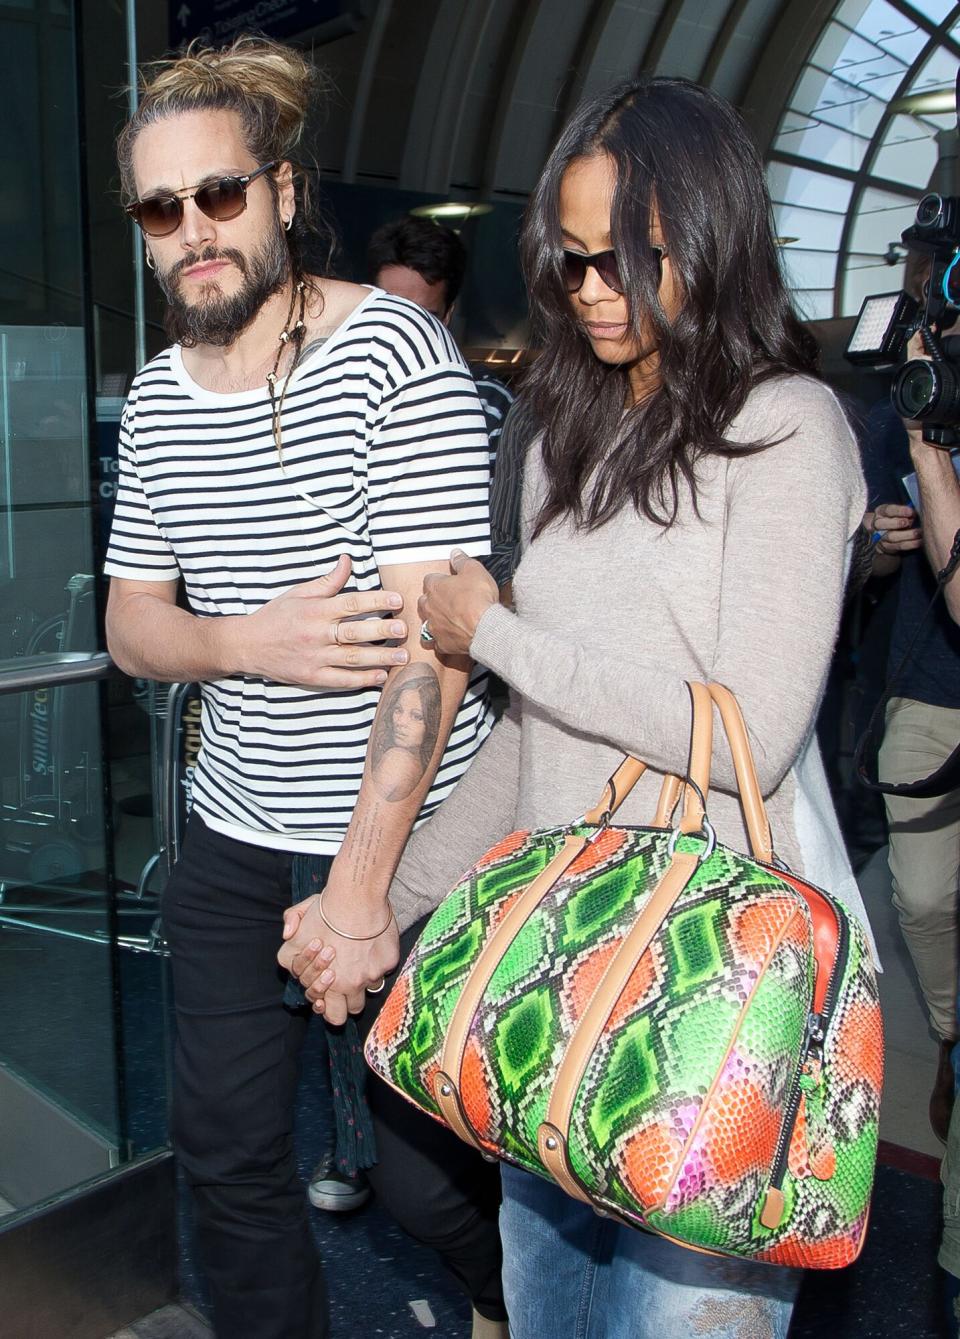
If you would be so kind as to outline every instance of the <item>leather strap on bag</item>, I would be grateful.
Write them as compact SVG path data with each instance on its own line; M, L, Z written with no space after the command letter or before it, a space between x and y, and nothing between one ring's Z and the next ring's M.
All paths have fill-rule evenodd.
M746 826L753 856L758 862L770 864L774 859L771 832L757 776L756 769L743 716L734 694L720 683L711 683L707 686L711 697L718 707L731 752Z
M462 1062L470 1027L492 975L524 925L556 882L589 843L589 837L567 834L561 848L535 879L527 886L497 926L475 963L465 983L447 1029L438 1072L434 1079L434 1097L446 1121L463 1140L480 1147L462 1112L459 1096Z
M651 893L643 910L613 956L567 1044L564 1057L555 1077L544 1121L538 1132L538 1147L543 1163L566 1192L582 1199L588 1199L574 1177L567 1155L569 1128L574 1102L588 1065L606 1025L644 952L693 876L700 862L700 852L678 852L673 855L671 863Z

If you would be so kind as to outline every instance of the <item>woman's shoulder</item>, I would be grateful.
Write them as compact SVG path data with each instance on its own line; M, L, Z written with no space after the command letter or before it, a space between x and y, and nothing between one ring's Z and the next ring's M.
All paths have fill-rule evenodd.
M761 381L750 392L742 409L731 425L729 436L733 441L769 444L766 451L743 459L759 459L775 451L781 464L788 457L818 460L832 471L859 476L861 467L857 441L848 416L837 394L828 386L814 377L797 374L780 374Z
M763 429L761 436L778 436L781 428L799 427L811 420L823 425L834 424L846 438L853 436L847 416L835 391L815 377L796 373L781 373L762 379L751 389L733 425L738 430L735 436L748 440L759 440L757 429Z

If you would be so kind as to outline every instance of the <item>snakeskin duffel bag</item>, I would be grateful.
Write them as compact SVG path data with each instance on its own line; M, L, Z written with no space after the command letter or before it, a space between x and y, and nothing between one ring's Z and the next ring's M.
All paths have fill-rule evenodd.
M615 828L609 820L645 765L628 757L611 779L599 804L567 829L511 833L471 868L432 916L384 1005L365 1046L368 1063L385 1081L483 1152L545 1177L604 1213L695 1248L784 1265L831 1269L854 1261L864 1241L875 1162L883 1059L882 1027L874 968L862 928L833 897L789 873L776 862L744 724L733 695L720 685L690 684L695 712L688 781L667 777L653 826ZM730 741L753 858L718 843L703 809L709 779L715 701ZM682 791L682 819L671 824Z

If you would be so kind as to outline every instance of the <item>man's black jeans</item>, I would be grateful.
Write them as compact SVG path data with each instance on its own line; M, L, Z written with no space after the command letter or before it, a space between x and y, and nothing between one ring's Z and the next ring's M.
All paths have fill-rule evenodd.
M213 1300L218 1339L324 1339L328 1332L325 1286L309 1225L306 1195L295 1170L293 1115L301 1049L311 1014L282 1005L287 975L277 964L283 910L290 905L291 855L226 838L208 828L195 814L188 824L181 856L164 893L163 920L171 950L177 1025L172 1139L195 1198L198 1248ZM434 1247L482 1314L503 1317L497 1225L498 1170L376 1081L371 1100L380 1162L370 1175L378 1195L412 1235ZM365 1033L382 1001L382 995L373 998L359 1024Z

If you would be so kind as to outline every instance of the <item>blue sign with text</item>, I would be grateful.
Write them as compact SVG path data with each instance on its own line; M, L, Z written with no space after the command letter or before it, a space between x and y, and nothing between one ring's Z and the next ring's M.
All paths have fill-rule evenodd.
M338 18L356 7L343 0L169 0L170 45L176 47L196 37L213 46L225 44L242 31L256 31L277 39L291 36Z

